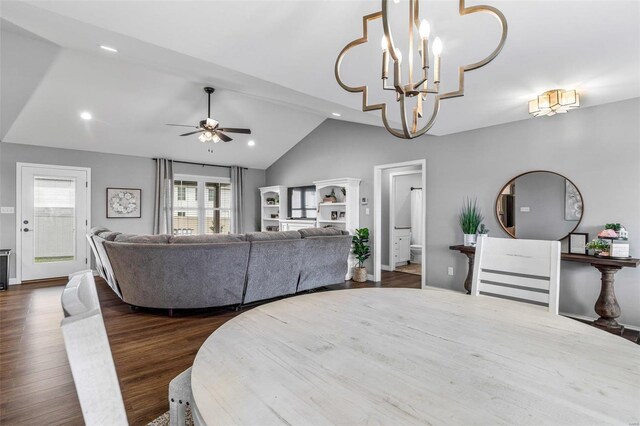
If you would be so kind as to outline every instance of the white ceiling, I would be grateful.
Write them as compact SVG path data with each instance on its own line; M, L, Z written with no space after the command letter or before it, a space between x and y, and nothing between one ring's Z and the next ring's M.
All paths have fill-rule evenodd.
M43 46L44 40L26 39L16 26L49 41L51 54L38 61L16 60L17 65L30 68L31 81L42 75L36 87L10 99L21 106L15 118L3 116L2 140L7 141L146 156L167 156L179 159L266 168L335 111L342 113L341 119L380 126L379 113L360 112L361 95L344 92L337 84L332 71L337 55L344 45L361 35L361 16L378 10L379 1L27 1L2 0L0 12L3 19L14 24L2 29L13 43ZM579 89L586 107L640 96L640 1L467 1L468 5L487 3L500 8L508 20L509 33L504 50L490 65L467 74L465 97L445 101L431 134L442 135L528 118L526 100L552 88ZM443 90L455 90L457 66L483 58L494 48L500 36L497 21L487 14L458 17L456 0L421 2L421 12L431 21L433 33L443 39ZM388 93L379 90L381 24L375 23L370 27L372 42L357 49L344 60L343 75L348 84L372 84L371 101L389 100ZM165 127L162 123L196 123L207 114L203 85L214 85L212 115L226 127L251 127L252 136L236 135L232 143L215 145L213 155L194 137L177 138L181 128ZM20 91L2 77L3 111L6 91ZM96 120L82 123L77 114L90 109ZM34 121L47 128L46 137L34 136ZM98 43L119 48L117 55L98 50ZM401 15L395 14L395 28L404 23ZM257 141L254 149L246 146L249 139ZM17 67L4 60L1 67ZM395 7L403 11L405 0Z

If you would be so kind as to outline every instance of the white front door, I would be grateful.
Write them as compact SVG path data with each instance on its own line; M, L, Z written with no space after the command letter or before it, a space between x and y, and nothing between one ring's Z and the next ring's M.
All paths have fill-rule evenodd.
M22 281L65 276L71 273L89 268L86 235L88 228L88 191L89 171L86 169L20 164L17 169L20 176L20 214L17 218L20 238L20 259L21 277Z

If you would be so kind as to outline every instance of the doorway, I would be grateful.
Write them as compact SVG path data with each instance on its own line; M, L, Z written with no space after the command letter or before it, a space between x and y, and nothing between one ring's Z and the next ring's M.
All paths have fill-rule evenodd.
M397 266L410 265L413 254L413 263L420 264L421 285L423 289L426 285L426 248L425 230L426 226L426 194L422 194L426 187L426 159L374 166L374 226L373 239L374 281L381 281L384 257L384 270L397 270ZM403 196L400 200L396 197L399 179L408 181L402 183L402 190ZM411 175L419 175L418 180L403 179ZM411 194L419 189L420 193ZM396 216L402 216L397 221ZM399 203L403 206L394 205Z
M17 163L17 209L16 213L17 229L16 242L17 282L65 276L81 270L88 269L89 249L85 236L90 226L90 169L85 168L21 163Z

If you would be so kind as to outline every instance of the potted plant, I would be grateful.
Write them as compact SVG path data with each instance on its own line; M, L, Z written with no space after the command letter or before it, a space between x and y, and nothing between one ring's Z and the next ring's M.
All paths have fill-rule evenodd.
M607 241L597 238L587 243L585 247L590 250L594 250L595 256L600 256L609 257L609 249L610 245Z
M358 265L354 268L353 281L358 282L367 282L367 271L363 264L370 256L370 248L368 244L369 240L369 232L368 228L362 228L360 229L356 229L356 235L353 236L353 253L358 261Z
M485 225L481 223L478 228L477 231L477 236L480 237L485 237L488 235L489 231L489 230Z
M335 193L335 189L332 189L330 194L324 196L323 201L324 202L333 203L337 202L337 198Z
M460 225L464 234L464 246L473 246L476 242L476 233L480 224L484 219L481 213L481 211L477 203L477 199L472 200L467 198L463 206L460 211L459 220Z

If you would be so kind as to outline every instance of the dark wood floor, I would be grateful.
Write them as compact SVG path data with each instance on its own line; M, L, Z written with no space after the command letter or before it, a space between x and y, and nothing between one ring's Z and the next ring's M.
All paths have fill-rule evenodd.
M0 293L0 425L82 425L83 421L59 326L63 317L59 300L66 280L59 280L13 286L6 292ZM108 287L101 279L97 279L99 298L130 424L135 425L145 424L168 410L168 382L191 365L200 346L212 332L239 313L228 309L211 310L197 313L178 311L174 317L168 317L160 312L140 311L132 312ZM394 272L383 272L383 282L361 284L348 282L343 285L330 286L332 290L369 286L420 288L420 276Z
M0 425L83 425L82 417L59 326L62 316L60 297L65 280L10 286L10 291L0 293ZM192 364L198 349L211 333L239 313L226 309L211 310L203 312L179 312L173 317L168 317L161 312L140 311L132 312L108 287L102 280L98 278L98 290L106 326L130 424L135 425L145 424L168 410L167 394L169 381ZM383 272L382 282L361 284L348 282L343 285L331 286L331 290L369 286L420 288L420 276L397 272ZM637 339L638 332L630 330L623 336L631 340Z

